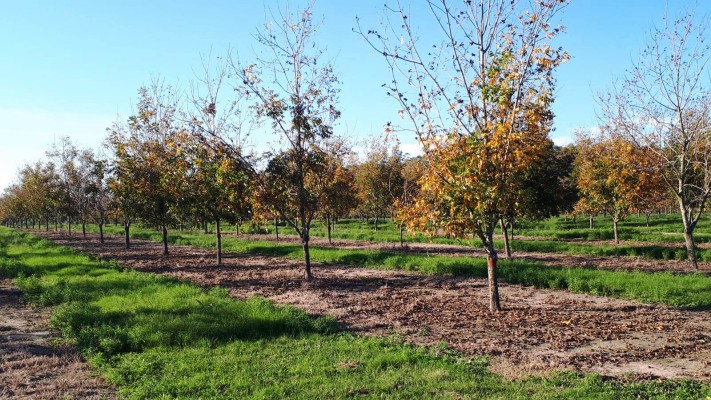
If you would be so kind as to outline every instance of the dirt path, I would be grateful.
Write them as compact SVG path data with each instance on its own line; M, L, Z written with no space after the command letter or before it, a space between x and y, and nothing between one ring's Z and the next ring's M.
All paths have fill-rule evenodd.
M655 272L659 271L682 272L699 272L711 275L711 262L699 262L699 271L692 269L687 261L667 260L655 260L638 257L610 257L538 252L525 252L517 251L513 253L513 259L537 261L545 264L566 267L588 267L600 269ZM407 243L404 249L398 243L382 242L373 242L345 239L334 239L333 243L329 245L328 240L320 237L312 237L311 242L313 246L332 247L346 249L372 249L393 252L436 255L486 257L483 249L458 245L425 243ZM256 240L276 241L273 235L241 235L240 237ZM294 235L280 235L279 243L289 243L298 244L300 239ZM501 253L499 257L505 257Z
M100 379L76 353L72 348L65 346L53 346L52 342L56 337L47 324L49 315L45 312L33 309L24 304L22 293L6 278L0 281L0 399L114 399L112 387Z
M538 371L563 368L614 375L627 373L670 378L689 378L711 382L711 311L683 311L661 306L614 299L502 284L500 290L505 312L495 315L488 313L486 280L430 276L394 271L382 271L336 266L315 266L316 281L307 284L301 281L302 269L300 263L284 259L228 254L223 267L214 266L214 252L189 246L171 246L171 256L162 257L160 244L148 241L134 240L132 249L124 250L120 237L108 237L108 242L102 247L94 234L87 240L54 233L40 235L106 259L115 259L125 266L149 272L168 274L207 286L218 285L227 288L234 297L264 296L278 303L295 305L312 314L328 314L336 316L343 327L370 335L401 335L408 341L429 345L445 342L447 346L469 355L491 355L495 372L509 376L518 376Z

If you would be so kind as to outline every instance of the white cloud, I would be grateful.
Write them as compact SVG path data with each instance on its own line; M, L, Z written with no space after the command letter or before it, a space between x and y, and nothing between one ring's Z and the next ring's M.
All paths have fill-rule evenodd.
M573 141L571 137L567 135L563 136L555 136L551 138L556 145L561 146L565 146L572 143Z

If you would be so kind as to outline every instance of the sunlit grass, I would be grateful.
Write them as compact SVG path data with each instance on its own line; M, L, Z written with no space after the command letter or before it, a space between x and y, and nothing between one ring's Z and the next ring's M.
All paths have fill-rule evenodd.
M500 278L509 283L553 289L566 289L574 292L617 297L671 305L676 307L711 308L711 277L700 273L679 274L668 272L640 272L618 271L576 267L555 267L532 261L512 261L504 259L499 261ZM346 249L312 246L310 252L313 261L326 264L333 264L367 268L415 271L428 274L442 274L483 278L487 276L486 262L484 258L468 257L434 256L418 254L407 254L369 249ZM303 258L302 248L298 245L268 241L255 241L231 236L223 238L223 248L228 251L273 257L285 257L298 260ZM169 236L170 243L196 246L206 248L215 248L217 242L213 236L200 233L172 232ZM132 228L132 237L158 241L162 240L159 232L144 228Z
M395 399L432 398L550 399L557 398L607 399L668 398L702 398L711 394L710 387L691 381L657 381L624 384L595 375L562 372L519 380L508 380L488 372L485 359L464 357L441 348L426 349L404 344L392 339L363 338L339 331L330 317L312 318L294 307L282 307L260 298L239 301L231 299L223 289L206 290L172 278L125 269L113 262L100 261L31 236L0 228L0 276L12 277L32 303L57 307L50 322L91 361L109 381L116 385L120 396L129 399L162 398L195 399L270 399L283 398L304 399L387 398Z

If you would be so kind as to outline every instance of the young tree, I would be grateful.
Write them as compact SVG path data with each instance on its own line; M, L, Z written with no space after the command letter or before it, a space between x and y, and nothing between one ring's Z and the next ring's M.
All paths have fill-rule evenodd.
M312 279L309 245L311 223L317 211L317 197L307 182L307 176L322 167L320 147L324 141L333 135L332 123L341 115L336 108L338 89L338 80L330 62L324 60L324 51L318 48L313 40L317 30L312 14L313 2L309 4L302 12L292 13L287 9L280 14L280 20L267 25L254 36L267 54L259 56L254 64L235 63L235 74L241 82L241 92L255 101L254 106L258 118L270 121L272 129L286 141L286 148L272 159L268 168L270 176L282 175L278 180L294 191L278 195L272 199L281 207L276 207L282 219L295 229L301 239L304 255L306 280ZM285 201L284 197L293 196L295 201ZM288 205L288 209L280 208Z
M86 187L86 191L88 198L88 203L91 215L94 221L99 226L99 236L101 245L105 243L104 228L112 199L112 193L109 185L108 164L108 160L98 157L92 159Z
M218 265L222 265L222 246L221 223L225 221L233 222L240 216L245 214L250 204L250 184L255 173L249 154L245 154L244 145L248 133L245 129L239 102L241 95L237 92L237 97L232 97L225 93L225 87L229 73L228 61L220 57L214 67L208 63L203 64L203 74L192 85L189 101L188 122L192 135L183 138L189 143L191 172L190 176L191 187L187 195L191 200L193 214L203 222L214 221L216 226L217 258Z
M150 86L139 89L139 101L135 115L128 118L127 129L114 129L108 139L109 145L114 149L117 180L115 186L122 201L129 200L131 211L145 221L161 229L163 241L163 254L168 255L168 244L167 227L176 220L173 212L178 200L178 194L185 181L185 172L187 165L182 155L181 144L178 135L182 134L177 118L178 100L172 89L160 82L155 82Z
M498 257L493 240L494 229L510 207L511 193L519 190L517 185L523 173L541 160L548 138L552 117L549 106L553 100L554 69L568 57L562 50L551 47L551 41L561 30L553 26L554 18L567 2L562 0L521 2L514 0L488 0L468 1L458 4L448 0L427 0L429 23L434 29L427 42L418 39L412 20L421 20L424 16L413 19L404 7L386 7L386 12L395 19L380 30L357 30L386 60L394 78L387 84L388 94L400 104L402 116L409 119L424 148L429 167L422 181L422 197L415 204L422 209L421 217L413 218L410 226L440 228L456 236L474 235L480 239L487 253L491 312L500 310L496 269Z
M426 160L422 157L416 157L404 161L402 169L402 180L403 178L402 190L399 197L395 201L393 206L394 210L394 221L398 223L400 240L400 246L404 248L404 238L403 236L407 221L413 218L409 215L414 208L416 199L419 197L421 189L419 183L424 175L426 168Z
M80 150L74 145L69 137L61 137L58 143L54 143L50 149L46 154L53 164L57 166L58 177L57 192L57 212L67 219L69 236L72 234L71 228L73 220L79 213L81 207L83 188L82 186L83 182L78 164L78 159L80 155Z
M694 239L694 230L704 211L711 192L711 105L710 74L711 48L707 43L709 23L707 19L699 19L691 12L673 20L665 18L662 27L655 27L652 31L647 45L620 86L601 99L603 107L603 124L624 135L639 146L654 154L655 163L653 173L660 175L676 198L682 218L684 235L690 264L698 270Z
M403 156L396 141L392 146L388 140L381 141L373 139L364 161L358 165L355 175L355 184L360 211L374 218L374 228L377 232L379 218L392 215L394 202L401 196L404 182L402 175Z
M217 264L222 266L222 222L235 222L238 215L244 215L249 207L249 187L251 172L251 167L244 165L242 158L233 154L234 148L226 147L222 142L208 141L199 136L186 136L182 139L187 142L185 147L190 167L187 178L189 189L186 200L190 205L195 216L215 223L215 229L217 249Z
M636 170L639 151L634 145L617 136L610 138L584 138L577 141L579 151L576 160L578 170L577 179L578 185L584 204L580 206L581 210L587 207L599 212L609 213L612 218L615 243L619 244L618 224L632 212L635 203L640 195L640 177Z
M320 213L325 219L329 244L332 244L332 230L336 218L346 216L357 207L356 192L354 185L354 175L352 170L346 166L346 160L353 153L342 140L336 140L326 144L323 172L316 176L310 175L314 180L315 190L319 193Z
M139 161L137 155L133 148L135 146L134 142L129 141L127 128L123 124L115 123L112 127L107 129L109 135L106 141L105 146L113 151L113 157L111 164L112 173L109 179L108 184L112 194L112 200L111 207L118 216L123 220L125 249L130 249L130 227L138 214L138 198L139 170L133 166Z

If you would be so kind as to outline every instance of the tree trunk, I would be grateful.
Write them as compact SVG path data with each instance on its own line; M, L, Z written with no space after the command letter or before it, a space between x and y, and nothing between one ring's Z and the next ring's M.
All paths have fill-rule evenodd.
M305 266L305 281L312 281L313 277L311 270L310 256L309 249L309 239L306 234L302 240L302 245L304 254Z
M82 230L83 238L86 239L86 220L82 220Z
M507 258L511 258L511 251L508 234L503 218L500 218L500 225L503 237L504 237L504 245Z
M404 240L403 236L404 228L404 223L400 223L399 227L400 233L399 231L400 237L400 244L401 248L404 248Z
M130 249L130 221L125 221L124 224L125 243L125 247L126 249Z
M72 229L71 231L72 225L71 219L68 219L68 233L70 237L72 234Z
M514 240L514 236L515 220L513 217L510 221L510 241L512 241Z
M573 225L575 226L577 222L576 219L577 219L577 215L575 214L573 214Z
M167 227L165 223L162 223L161 227L162 229L162 233L163 251L163 255L167 255L169 254L168 247L168 236Z
M693 268L698 271L699 267L698 266L698 262L695 251L695 244L693 234L694 227L685 227L684 231L684 235L687 252L688 261Z
M274 221L274 223L276 239L278 242L279 238L279 231L278 224L278 220L275 216Z
M590 214L589 219L589 229L593 229L593 216L594 215Z
M209 233L208 224L207 220L205 220L207 219L203 220L203 226L204 234L208 234Z
M497 273L497 254L494 248L493 241L490 244L487 259L487 265L488 281L490 296L490 303L489 301L490 312L495 313L501 311L501 308L498 290Z
M380 217L376 216L374 222L374 230L376 231L378 230L378 226L379 218Z
M49 217L48 217L45 222L45 228L46 232L49 232L49 227L50 221Z
M216 220L216 229L217 251L217 262L218 266L222 266L222 242L221 233L220 220L218 217Z
M649 224L651 212L647 212L646 215L646 227L649 227Z
M619 240L618 227L619 219L617 218L613 218L613 224L614 240L616 244L619 244Z
M327 228L327 232L328 240L329 244L332 244L331 225L331 219L329 215L327 215L326 218Z
M98 225L99 229L100 237L100 243L104 245L105 241L103 229L103 225L104 225L103 221L100 221Z

